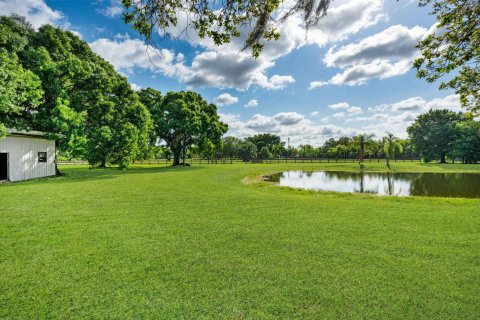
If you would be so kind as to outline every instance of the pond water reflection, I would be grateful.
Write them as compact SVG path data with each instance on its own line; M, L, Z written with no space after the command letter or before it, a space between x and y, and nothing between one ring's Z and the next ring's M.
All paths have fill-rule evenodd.
M269 176L268 180L276 183L280 186L285 186L309 190L363 193L369 193L379 195L412 196L462 197L469 198L480 198L480 174L458 173L383 173L361 172L326 171L288 171Z

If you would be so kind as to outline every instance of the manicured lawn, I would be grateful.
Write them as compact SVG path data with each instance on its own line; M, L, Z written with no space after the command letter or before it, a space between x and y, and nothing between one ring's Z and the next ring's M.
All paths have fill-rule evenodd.
M306 192L271 186L265 183L242 184L244 178L289 169L330 169L355 170L357 165L347 164L200 165L178 168L155 166L136 167L126 172L114 169L90 170L85 167L64 167L65 177L0 185L0 319L18 318L31 319L114 319L269 319L273 318L292 319L478 319L480 315L480 200L462 199L380 197L363 195ZM480 166L397 163L392 166L399 171L471 171L480 173ZM385 170L385 164L367 163L367 170Z

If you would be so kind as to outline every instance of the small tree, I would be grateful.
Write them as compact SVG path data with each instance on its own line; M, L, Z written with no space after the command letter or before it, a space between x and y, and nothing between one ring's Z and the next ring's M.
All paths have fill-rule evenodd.
M359 163L362 164L364 159L365 149L374 142L373 141L372 139L373 135L365 134L359 134L361 135L354 136L351 140L351 144L358 150L359 154Z
M224 156L228 156L231 159L238 156L240 147L242 143L241 139L231 136L227 137L222 138L222 145L221 152Z
M239 148L239 155L244 162L247 161L251 160L257 157L257 149L255 145L250 141L247 140L242 142Z
M269 159L273 156L272 155L267 147L262 147L259 152L257 156L261 159Z
M372 140L372 142L368 145L366 149L366 153L372 156L376 159L378 158L383 148L383 141L381 140L378 141Z
M278 158L282 156L286 151L283 145L279 144L272 146L272 148L271 153L273 158Z
M386 137L383 138L383 148L386 158L387 162L387 166L390 170L390 161L391 159L395 159L397 153L402 153L403 151L403 147L400 139L396 137L391 133L388 133Z

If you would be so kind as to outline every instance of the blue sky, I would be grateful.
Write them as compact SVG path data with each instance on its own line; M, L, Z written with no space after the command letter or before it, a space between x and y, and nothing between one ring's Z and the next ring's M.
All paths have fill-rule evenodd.
M92 49L115 66L116 70L125 75L135 88L152 87L163 92L191 89L200 92L208 101L217 103L223 120L229 124L229 135L243 137L262 132L278 133L284 141L290 136L292 144L308 143L319 146L327 138L368 132L380 137L388 131L405 138L405 129L417 115L431 108L448 108L460 111L458 97L449 91L438 91L438 84L430 84L416 78L411 66L418 53L414 46L417 41L433 30L434 18L429 15L430 8L418 8L418 0L334 0L327 15L317 27L305 34L300 17L293 17L280 27L281 39L277 42L266 43L265 50L259 59L254 59L248 51L240 52L245 36L219 48L206 39L198 39L192 30L178 40L158 40L156 52L148 48L138 34L121 20L122 7L117 0L90 1L84 0L53 1L49 0L0 0L0 14L18 13L26 16L36 27L48 23L73 31L91 45ZM183 26L167 30L174 36L179 35ZM292 3L288 0L279 11L285 10ZM184 19L179 16L180 26Z

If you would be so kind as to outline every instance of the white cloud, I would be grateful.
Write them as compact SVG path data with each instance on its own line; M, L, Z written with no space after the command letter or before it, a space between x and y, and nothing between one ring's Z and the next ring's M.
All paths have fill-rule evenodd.
M283 89L287 84L294 83L295 81L295 79L291 76L290 75L286 76L274 75L269 79L270 88L273 89Z
M417 113L417 114L426 112L431 109L448 109L457 112L462 111L459 96L454 94L441 98L437 98L427 101L420 97L413 97L402 100L398 102L393 103L389 105L383 105L383 111L390 110L394 112L399 111L401 112L406 111L413 111Z
M414 98L409 98L396 103L393 103L391 106L392 111L417 111L422 110L425 106L426 102L423 98L419 97L412 97Z
M117 71L125 73L132 73L135 67L145 69L154 72L160 72L168 76L182 79L186 70L185 66L180 63L176 63L176 57L174 51L163 49L158 51L150 48L144 44L144 42L138 39L134 39L126 38L122 40L111 40L101 38L89 44L92 50L111 63Z
M359 114L363 113L363 111L361 107L351 106L353 107L349 107L346 112L347 113L351 115L355 114Z
M223 93L218 96L214 98L214 103L220 106L229 105L237 103L239 100L237 97L233 96L228 93Z
M340 68L344 70L336 74L329 81L315 81L309 84L311 89L329 84L334 85L362 85L375 78L382 79L388 78L404 74L411 70L413 61L418 54L418 50L415 47L419 40L423 38L428 32L426 28L415 26L410 29L401 25L394 25L374 35L367 37L356 43L349 44L338 48L334 46L329 49L323 60L326 66Z
M346 109L349 107L349 104L345 102L339 102L341 103L331 104L333 105L328 105L328 109L329 108L333 110Z
M268 78L265 70L274 64L261 59L254 59L247 53L237 53L235 60L229 53L221 53L214 51L207 51L197 54L193 59L191 65L187 65L183 54L164 49L156 50L149 47L141 40L120 36L113 40L107 39L98 39L90 43L91 49L107 60L120 72L131 73L137 68L147 69L155 73L162 73L192 87L204 87L235 88L243 91L254 85L273 90L281 89L290 83L296 82L294 78L288 75L274 75Z
M346 113L344 112L339 112L332 114L331 117L336 118L342 118L344 117Z
M318 111L314 111L309 114L311 116L317 116L321 113Z
M112 6L107 8L106 8L104 13L105 13L106 16L111 17L116 17L122 14L123 10L123 7L119 6Z
M24 0L20 1L16 0L0 0L0 15L9 15L13 13L26 17L29 22L36 28L46 24L59 25L61 26L67 23L64 15L59 11L51 9L43 0Z
M351 86L358 85L363 85L373 78L384 79L403 74L412 69L412 61L408 60L404 60L393 64L387 61L376 61L371 63L358 65L347 68L346 70L333 76L328 82L328 84L337 85L347 85Z
M130 85L134 91L138 91L142 89L142 86L132 83L130 83Z
M123 13L124 9L124 8L120 0L109 0L106 6L101 8L97 8L96 12L111 18L114 18L119 16ZM101 4L100 5L104 4L103 1L97 4Z
M312 83L311 81L308 89L310 90L314 90L313 89L321 87L329 84L329 82L321 81L313 81Z
M250 120L245 123L245 127L252 130L256 132L267 132L271 133L275 132L279 132L278 125L275 120L271 117L259 114L255 114Z
M427 29L417 26L410 29L401 25L394 25L376 34L363 39L360 42L343 46L337 50L335 46L329 49L323 60L328 67L344 67L366 63L378 60L396 60L409 59L417 53L416 45L421 38L425 35Z
M328 109L329 108L336 111L341 110L343 110L342 111L332 114L331 117L336 118L342 118L346 116L352 116L354 115L363 113L363 111L361 107L354 106L350 106L349 103L345 102L339 102L341 103L331 104L333 105L328 105Z
M443 98L436 98L431 100L426 103L424 110L435 109L448 109L456 112L465 111L461 106L460 100L458 95L454 94L450 95Z
M244 105L245 108L252 108L258 106L258 101L255 99L250 100L247 104Z
M287 126L292 125L298 123L304 119L304 116L296 112L281 112L283 113L279 113L274 116L273 115L273 119L279 123L279 124Z
M205 51L195 56L190 67L188 67L188 74L185 79L185 83L194 87L204 87L235 88L241 90L247 89L254 85L273 90L282 89L288 84L296 81L291 75L274 75L269 78L266 74L266 70L274 65L273 62L263 58L255 59L249 53L243 52L223 52L219 51Z

